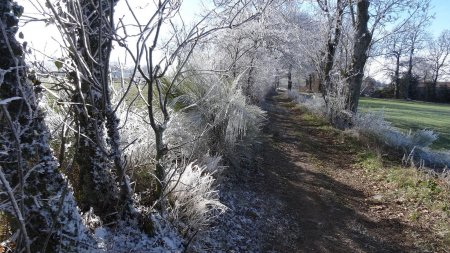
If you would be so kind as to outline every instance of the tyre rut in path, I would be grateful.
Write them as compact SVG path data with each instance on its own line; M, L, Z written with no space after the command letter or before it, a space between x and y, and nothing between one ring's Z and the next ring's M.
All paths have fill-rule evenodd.
M408 252L415 251L414 243L406 237L403 232L411 228L395 220L388 220L371 216L368 210L367 195L364 191L364 185L352 174L355 152L351 145L336 137L325 124L301 120L305 113L295 106L282 94L275 94L268 98L268 123L264 130L266 138L261 155L262 162L257 179L249 182L254 191L269 199L278 199L277 215L284 218L282 224L276 226L277 221L267 221L267 225L263 227L265 235L262 239L263 244L260 250L264 252Z

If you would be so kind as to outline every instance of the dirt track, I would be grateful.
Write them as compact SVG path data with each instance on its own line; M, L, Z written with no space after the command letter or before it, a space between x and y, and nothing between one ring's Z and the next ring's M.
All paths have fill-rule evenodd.
M262 250L266 252L407 252L416 251L414 244L406 235L412 229L394 219L385 219L375 216L369 211L375 204L365 186L363 181L359 179L353 164L356 153L355 147L338 136L337 131L332 131L323 123L315 121L304 121L304 113L292 104L282 93L270 98L269 123L264 132L269 136L262 154L263 159L262 174L266 175L259 180L258 189L272 198L280 199L282 206L280 215L290 219L289 226L268 232L267 243Z
M368 182L362 175L361 169L355 166L358 147L340 132L329 127L323 120L315 119L290 101L283 92L270 96L267 101L268 122L264 130L264 139L259 159L259 166L253 170L240 170L232 169L220 190L227 193L221 198L225 205L229 206L230 210L216 225L212 236L220 241L220 245L210 249L210 252L347 252L422 252L414 238L425 238L427 234L426 230L413 227L376 209L382 207L371 191L372 181Z

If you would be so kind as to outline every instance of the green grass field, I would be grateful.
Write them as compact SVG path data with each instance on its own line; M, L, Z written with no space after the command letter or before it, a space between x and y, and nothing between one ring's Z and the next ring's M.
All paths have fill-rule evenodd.
M373 111L384 111L384 115L386 120L392 123L392 125L406 131L422 129L429 129L433 130L439 134L439 137L431 147L435 149L450 149L450 105L424 102L413 102L401 100L365 98L360 98L360 109L362 112Z

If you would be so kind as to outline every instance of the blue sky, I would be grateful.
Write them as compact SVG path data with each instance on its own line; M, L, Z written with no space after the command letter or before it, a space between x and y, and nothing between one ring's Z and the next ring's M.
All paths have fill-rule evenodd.
M450 29L450 0L432 0L431 3L433 8L431 13L435 12L435 18L432 22L432 24L430 28L430 32L432 32L436 37L442 30L446 29Z
M57 37L58 31L53 27L44 27L44 25L40 23L30 23L21 30L25 32L25 39L30 40L32 37L31 43L37 48L43 51L45 51L51 54L57 51L58 45L53 41L52 36ZM428 29L434 36L438 36L441 31L445 29L450 29L450 0L431 0L432 9L431 12L435 14L435 18ZM210 3L211 0L184 0L181 10L186 22L189 23L194 19L198 18L195 14L202 10L202 2L206 3ZM26 7L24 12L35 12L28 1L38 1L42 2L45 0L26 0L20 2ZM120 12L122 8L125 12L126 8L123 6L116 12ZM45 36L43 36L43 31L45 31Z
M431 23L430 27L428 28L430 33L431 33L435 36L438 36L442 30L446 29L450 29L450 0L431 0L431 8L432 6L431 13L435 13L435 19ZM184 0L183 5L184 13L186 14L191 12L192 13L198 12L200 8L198 8L201 4L202 0ZM207 2L207 0L203 0L203 2Z

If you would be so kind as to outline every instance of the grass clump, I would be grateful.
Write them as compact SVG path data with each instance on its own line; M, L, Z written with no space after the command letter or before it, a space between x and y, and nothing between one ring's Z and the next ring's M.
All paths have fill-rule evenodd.
M397 194L420 205L424 204L428 207L433 207L440 198L440 194L443 193L444 189L438 181L439 179L428 175L424 172L419 171L413 168L401 168L396 167L388 171L386 178L387 182L394 184L398 191Z
M441 242L446 248L450 247L450 207L450 186L442 176L424 169L422 169L411 166L406 167L399 164L394 164L385 157L370 150L364 150L357 155L356 166L363 169L365 177L371 182L377 182L377 185L381 185L379 194L383 195L383 200L391 206L397 206L399 212L405 212L405 222L411 222L421 227L430 227L438 237L436 240Z
M380 171L383 166L382 162L379 156L376 154L372 152L363 152L359 154L358 155L358 165L363 168L366 172L371 173L375 173L378 171Z

